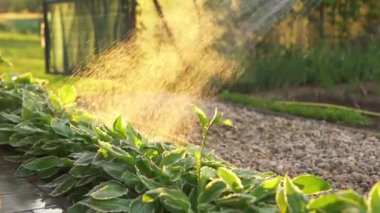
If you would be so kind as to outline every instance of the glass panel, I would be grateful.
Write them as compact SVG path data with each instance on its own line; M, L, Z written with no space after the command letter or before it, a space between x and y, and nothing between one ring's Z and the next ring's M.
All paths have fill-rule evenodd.
M53 3L48 6L48 19L50 43L50 71L55 72L64 72L69 73L77 67L83 66L87 63L89 58L97 54L103 49L122 39L127 32L128 24L126 18L126 10L127 0L74 0L66 2Z

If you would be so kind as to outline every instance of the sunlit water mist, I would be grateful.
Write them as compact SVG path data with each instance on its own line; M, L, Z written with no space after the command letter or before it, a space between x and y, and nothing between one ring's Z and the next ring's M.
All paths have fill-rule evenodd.
M101 92L85 99L87 103L92 103L92 109L102 117L111 120L121 114L130 122L150 137L155 138L168 139L181 142L192 129L195 123L191 105L199 103L208 99L225 83L235 77L238 70L238 62L226 52L233 51L250 39L251 32L266 28L274 22L276 18L288 11L294 0L271 0L219 1L218 5L198 1L160 0L160 5L163 13L159 14L153 1L140 1L138 22L140 29L126 41L122 42L107 50L84 69L79 71L81 78L91 78L111 80L115 86L106 88ZM238 22L239 15L248 21ZM227 11L235 15L229 20ZM258 9L260 5L266 12ZM231 38L224 37L229 33ZM223 48L215 48L220 44ZM85 88L85 84L78 88Z

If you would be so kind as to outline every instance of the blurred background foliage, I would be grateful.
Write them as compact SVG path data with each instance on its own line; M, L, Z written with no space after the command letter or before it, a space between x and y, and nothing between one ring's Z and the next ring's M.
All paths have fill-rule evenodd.
M302 2L314 2L309 0L298 0L293 9L302 12L290 14L257 42L245 58L245 66L239 79L227 87L234 91L249 92L296 87L306 85L328 87L344 83L358 84L361 82L380 81L380 31L380 1L376 0L317 0L313 3L313 7L309 7ZM0 32L7 32L1 36L15 38L19 36L8 32L32 34L38 36L39 32L40 17L25 18L25 12L34 13L41 11L41 0L0 0L0 12L24 12L23 19L16 18L20 15L8 19L0 18ZM10 43L4 39L3 45ZM36 44L39 39L35 37Z
M41 5L42 0L1 0L0 3L0 12L37 12L41 11L42 8Z
M254 49L247 57L245 69L240 79L228 88L232 90L244 92L260 91L271 89L280 89L305 85L328 87L344 83L359 83L365 81L380 81L380 1L376 0L322 0L320 4L303 14L293 13L277 24L271 32L259 40ZM300 11L304 10L304 5L300 0L294 7L294 11Z

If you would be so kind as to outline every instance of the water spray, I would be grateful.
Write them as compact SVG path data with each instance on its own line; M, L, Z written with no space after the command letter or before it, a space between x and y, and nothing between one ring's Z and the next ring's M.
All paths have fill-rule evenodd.
M255 45L254 39L256 35L263 34L275 23L291 10L296 0L226 0L222 1L206 0L153 0L138 2L138 15L136 19L136 25L143 25L144 29L136 30L129 40L124 41L105 51L84 69L79 72L87 78L102 79L108 79L112 81L114 86L101 92L93 97L88 97L86 101L96 106L95 112L103 116L108 115L109 121L121 114L151 137L165 137L169 135L177 137L186 136L191 132L195 122L191 109L191 105L207 101L220 86L232 80L239 71L239 63L232 55L244 48Z

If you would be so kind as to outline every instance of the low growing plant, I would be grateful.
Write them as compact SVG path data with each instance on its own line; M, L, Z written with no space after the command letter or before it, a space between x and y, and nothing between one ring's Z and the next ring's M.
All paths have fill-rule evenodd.
M211 120L200 108L194 107L202 127L203 135L202 146L176 147L165 143L149 141L121 117L117 118L111 128L102 124L86 112L77 110L75 106L75 88L65 87L56 95L45 90L39 81L28 75L24 75L0 80L0 144L13 147L19 154L10 156L3 156L6 160L20 164L15 174L20 177L37 176L47 183L41 187L51 189L50 196L66 196L72 204L68 212L186 212L307 212L380 212L380 183L376 184L366 198L350 190L333 193L325 193L331 190L331 186L321 178L311 175L304 175L293 178L279 176L271 172L261 173L250 170L236 168L222 161L206 148L208 130L214 125L233 125L216 111Z
M301 102L290 102L284 101L274 100L237 93L223 92L219 97L220 100L248 106L258 109L267 110L289 114L299 116L321 120L325 120L335 122L351 125L361 125L366 126L371 125L371 118L366 115L370 114L373 116L377 115L378 118L377 113L351 108L347 107L324 104L317 103L313 104Z

